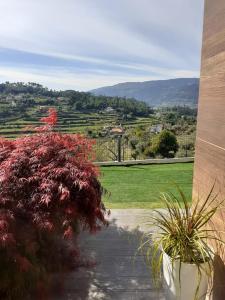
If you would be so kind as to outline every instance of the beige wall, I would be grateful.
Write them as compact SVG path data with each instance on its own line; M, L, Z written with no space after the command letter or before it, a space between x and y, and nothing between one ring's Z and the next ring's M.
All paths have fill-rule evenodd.
M225 0L205 0L204 28L203 33L202 63L201 68L200 90L196 147L193 196L195 200L198 194L202 197L207 194L216 180L216 190L219 192L220 198L225 197ZM215 286L215 290L213 299L225 299L225 270L222 261L218 257L218 262L216 274ZM219 212L214 220L218 229L225 230L225 216Z

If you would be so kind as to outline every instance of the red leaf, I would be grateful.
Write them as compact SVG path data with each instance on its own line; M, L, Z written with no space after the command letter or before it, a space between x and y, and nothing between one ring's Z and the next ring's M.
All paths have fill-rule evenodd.
M71 226L70 225L67 229L67 230L64 231L64 239L72 239L73 237L73 230Z
M22 272L26 272L29 271L32 266L32 265L27 258L19 255L16 255L15 260L18 263L20 271Z
M40 121L41 121L51 126L55 126L57 122L57 118L58 119L56 110L52 108L50 108L49 111L49 115L46 117L41 118Z

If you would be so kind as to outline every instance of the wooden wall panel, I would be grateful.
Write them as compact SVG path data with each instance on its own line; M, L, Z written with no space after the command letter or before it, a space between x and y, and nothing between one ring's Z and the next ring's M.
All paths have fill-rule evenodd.
M203 33L203 40L201 70L200 87L198 114L198 118L194 175L193 196L194 202L198 198L203 199L210 190L216 180L215 193L219 193L219 199L225 198L225 0L205 0L204 26ZM213 297L212 298L216 300L225 299L225 266L224 268L225 257L222 255L216 259L216 268ZM225 230L225 215L221 210L215 217L214 223L218 230Z

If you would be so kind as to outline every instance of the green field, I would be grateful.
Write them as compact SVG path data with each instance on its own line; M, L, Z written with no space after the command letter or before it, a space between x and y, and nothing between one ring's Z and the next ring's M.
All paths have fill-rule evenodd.
M102 172L101 180L103 187L111 194L104 196L104 202L107 208L151 208L160 207L159 196L161 192L172 191L177 191L173 184L175 183L179 185L187 196L191 199L192 182L193 172L193 163L179 163L175 164L145 165L140 165L125 167L121 166L105 167L101 167L101 174Z

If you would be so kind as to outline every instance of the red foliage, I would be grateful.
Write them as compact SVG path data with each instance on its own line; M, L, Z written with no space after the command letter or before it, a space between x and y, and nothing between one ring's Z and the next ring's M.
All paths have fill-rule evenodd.
M32 265L26 257L22 257L21 255L17 254L15 256L15 261L18 265L20 271L23 272L27 272L32 266Z
M48 117L40 119L48 125L40 128L37 133L15 139L17 140L10 141L0 138L0 247L6 247L21 243L20 236L18 231L22 223L30 226L34 232L47 232L59 235L63 238L72 238L74 230L78 223L84 229L89 229L92 233L99 229L101 224L106 226L105 213L105 209L101 200L102 188L98 179L98 170L89 159L92 152L92 142L81 135L75 135L63 134L49 130L57 123L57 115L55 110L51 109ZM28 259L17 253L17 258L19 257L21 270L25 271L30 267Z
M49 108L49 115L46 117L41 118L40 120L45 123L51 126L55 126L57 122L58 118L57 117L57 113L55 109L51 108L50 110Z

